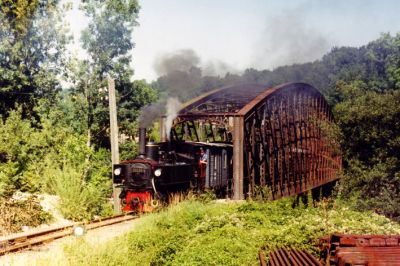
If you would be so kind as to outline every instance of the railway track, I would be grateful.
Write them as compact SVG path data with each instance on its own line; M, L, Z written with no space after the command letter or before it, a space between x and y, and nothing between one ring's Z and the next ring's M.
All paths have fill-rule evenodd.
M0 237L0 256L4 255L8 253L16 252L21 250L28 249L34 246L45 244L57 239L64 237L69 236L74 234L74 230L78 227L84 228L86 230L91 230L97 228L119 223L135 219L138 217L131 214L123 214L106 218L98 219L92 221L88 223L76 223L71 225L55 227L50 229L46 229L35 232L29 233L19 233L4 237Z

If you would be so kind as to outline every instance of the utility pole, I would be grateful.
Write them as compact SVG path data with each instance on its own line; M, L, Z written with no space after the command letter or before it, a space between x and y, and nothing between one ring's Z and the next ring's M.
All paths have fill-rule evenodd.
M115 86L115 82L113 78L108 78L109 105L110 121L110 139L111 145L112 161L112 165L117 164L119 163L119 148L118 135L117 112L116 107ZM113 200L114 212L118 214L121 213L121 204L119 196L121 192L121 188L116 187L116 185L113 181ZM114 170L112 166L112 175Z

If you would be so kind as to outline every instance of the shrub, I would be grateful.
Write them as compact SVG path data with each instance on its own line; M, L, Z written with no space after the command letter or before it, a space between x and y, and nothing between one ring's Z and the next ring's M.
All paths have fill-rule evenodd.
M51 187L53 192L60 197L60 205L59 207L61 212L65 218L75 220L90 220L95 215L101 214L105 200L102 196L102 191L98 189L94 184L85 181L82 174L72 167L70 166L65 166L64 168L54 171Z
M400 172L396 173L390 173L390 166L385 163L379 163L372 167L367 167L359 161L353 159L341 181L341 187L340 196L343 201L347 201L349 206L361 210L372 210L378 213L383 214L395 220L400 220L400 199L398 195L400 194Z
M383 217L369 212L363 213L352 211L341 205L335 204L319 206L314 208L292 208L292 199L285 199L271 202L218 203L214 202L204 203L192 200L179 203L159 213L148 215L138 221L135 225L136 230L104 245L91 246L82 242L67 247L65 260L70 265L258 265L258 250L264 245L267 251L275 247L284 246L290 246L302 249L306 249L316 254L315 241L320 237L333 232L346 233L362 233L377 234L400 233L400 226Z

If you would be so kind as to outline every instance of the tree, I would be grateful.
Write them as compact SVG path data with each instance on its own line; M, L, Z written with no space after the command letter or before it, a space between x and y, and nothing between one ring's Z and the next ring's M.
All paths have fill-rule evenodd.
M60 88L57 76L62 75L65 45L68 40L58 18L60 18L60 8L58 5L59 0L38 0L26 1L20 0L16 1L8 0L0 1L0 97L0 114L5 114L17 104L22 105L25 113L32 112L35 101L39 98L53 98Z
M123 126L122 132L132 135L132 126L130 122L137 118L138 109L155 99L156 93L143 81L132 82L133 71L130 67L131 59L130 51L134 48L134 44L131 36L133 28L137 25L139 6L136 0L108 0L104 1L92 0L82 1L81 7L90 21L88 27L83 32L82 36L83 48L88 52L89 60L75 64L75 86L74 93L84 95L86 102L84 113L87 115L88 133L94 143L102 147L109 147L109 141L108 130L109 126L108 105L106 87L108 77L115 78L116 84L119 118Z
M340 101L334 108L334 114L345 138L342 143L346 172L343 182L343 196L347 198L353 198L359 207L376 210L390 216L400 218L399 200L400 196L400 123L399 119L400 115L400 90L388 91L384 93L379 93L372 91L362 82L358 81L351 84L339 83L337 88Z

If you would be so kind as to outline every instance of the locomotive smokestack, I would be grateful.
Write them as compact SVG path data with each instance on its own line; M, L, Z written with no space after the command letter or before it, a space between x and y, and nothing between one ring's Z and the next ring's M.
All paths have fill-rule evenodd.
M145 157L146 153L146 128L142 127L140 128L139 129L139 156L141 157Z

